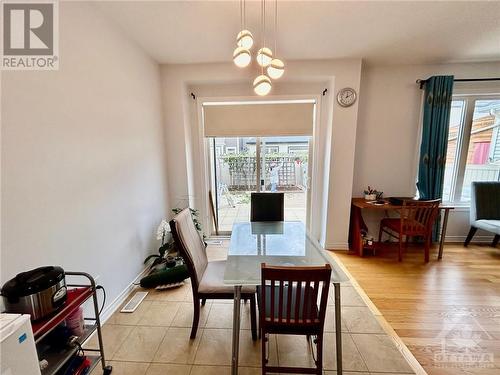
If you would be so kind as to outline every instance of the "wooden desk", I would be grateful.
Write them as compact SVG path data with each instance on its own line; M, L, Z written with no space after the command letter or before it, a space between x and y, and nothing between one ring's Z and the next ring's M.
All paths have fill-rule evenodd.
M358 255L363 256L363 251L362 230L367 231L367 227L363 219L361 211L365 209L383 211L394 210L398 211L402 209L402 205L394 205L385 200L385 205L376 205L371 203L363 198L353 198L351 208L350 228L349 233L349 248L358 253ZM440 242L439 247L438 260L441 260L443 255L444 240L445 238L448 220L450 210L454 209L454 206L444 205L440 205L440 210L444 211L443 221L442 222Z

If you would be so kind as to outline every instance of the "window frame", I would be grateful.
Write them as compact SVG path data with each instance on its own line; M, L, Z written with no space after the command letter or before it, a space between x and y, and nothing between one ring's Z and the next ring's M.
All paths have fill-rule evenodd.
M482 100L500 100L500 93L457 93L452 95L452 101L463 101L465 107L463 112L457 139L457 144L455 154L455 158L450 185L450 192L449 199L444 203L450 203L461 206L470 207L470 202L461 200L467 163L468 154L473 123L473 118L476 102Z

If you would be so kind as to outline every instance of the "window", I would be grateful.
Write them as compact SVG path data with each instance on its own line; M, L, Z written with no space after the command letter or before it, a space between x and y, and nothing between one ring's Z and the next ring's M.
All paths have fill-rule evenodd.
M226 154L236 154L236 147L226 147Z
M308 149L301 154L277 153L279 144L283 144L283 137L210 137L208 153L210 172L209 189L212 193L215 217L214 224L219 234L231 232L234 223L240 221L250 221L250 198L252 192L279 191L285 193L285 220L306 222L308 215L309 156ZM295 143L300 140L302 144L309 144L311 138L304 136L289 136L289 141ZM216 148L222 146L226 149L226 153L218 153ZM236 154L230 152L234 144L239 145ZM287 148L282 146L282 150Z
M466 203L470 201L471 183L475 181L500 181L500 95L493 95L461 96L457 95L453 97L449 126L448 144L443 193L443 201Z

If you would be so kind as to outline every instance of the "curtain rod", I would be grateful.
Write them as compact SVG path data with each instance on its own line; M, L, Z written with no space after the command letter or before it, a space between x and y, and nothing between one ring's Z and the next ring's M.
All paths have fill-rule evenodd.
M480 78L460 79L454 79L454 82L469 82L488 81L500 81L500 77L496 77L494 78ZM420 88L421 90L427 81L427 79L418 79L417 78L416 83L420 85Z

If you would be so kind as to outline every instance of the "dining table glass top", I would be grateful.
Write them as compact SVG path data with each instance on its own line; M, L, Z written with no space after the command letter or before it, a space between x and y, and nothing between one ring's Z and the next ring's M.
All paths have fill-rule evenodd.
M332 257L313 240L307 232L302 222L286 221L282 222L247 222L235 223L233 227L223 283L233 285L259 285L261 278L261 263L277 266L321 266L327 263L332 266L332 282L343 282L348 281L348 277L342 270Z

